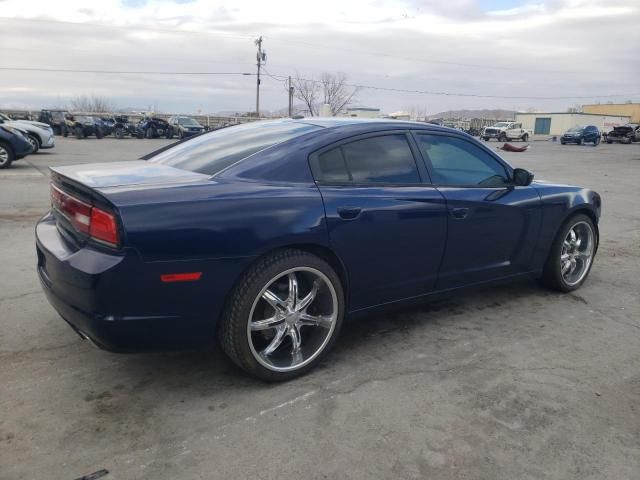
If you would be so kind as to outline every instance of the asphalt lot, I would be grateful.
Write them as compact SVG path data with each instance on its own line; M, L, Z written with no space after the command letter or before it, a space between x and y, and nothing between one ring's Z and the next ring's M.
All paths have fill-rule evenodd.
M603 197L600 249L587 284L572 295L555 294L528 283L459 294L412 309L366 318L346 325L334 351L317 371L287 384L266 385L244 375L218 351L120 355L96 350L73 333L47 303L37 281L33 226L49 204L47 166L132 159L168 143L164 140L58 139L56 148L26 158L0 174L0 479L73 479L105 468L111 472L104 479L282 478L381 479L637 479L640 474L640 287L640 145L565 146L535 141L528 152L503 154L512 164L530 169L539 178L594 187Z

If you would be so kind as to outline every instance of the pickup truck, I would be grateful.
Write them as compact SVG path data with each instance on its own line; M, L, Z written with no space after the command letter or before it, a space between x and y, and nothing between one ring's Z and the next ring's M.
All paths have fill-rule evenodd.
M502 141L522 140L524 142L528 141L533 132L529 129L523 129L521 123L511 122L498 122L492 126L486 127L482 130L481 137L483 140L488 141L492 138Z

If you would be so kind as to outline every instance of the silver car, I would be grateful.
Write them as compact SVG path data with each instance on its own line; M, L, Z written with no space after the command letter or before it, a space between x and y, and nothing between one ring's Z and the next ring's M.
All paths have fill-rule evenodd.
M52 128L47 124L39 122L24 120L14 120L4 114L0 113L0 124L7 126L18 128L27 132L29 141L33 147L33 153L36 153L40 148L44 149L53 148L55 145L55 140Z

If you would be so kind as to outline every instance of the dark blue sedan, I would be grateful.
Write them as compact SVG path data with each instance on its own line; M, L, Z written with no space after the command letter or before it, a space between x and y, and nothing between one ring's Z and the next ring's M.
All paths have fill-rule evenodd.
M29 139L28 133L18 128L10 126L0 126L0 169L9 168L13 161L20 159L33 152L33 146Z
M284 381L315 366L335 342L345 316L428 297L434 293L522 277L535 277L551 288L566 292L576 289L587 279L597 248L601 199L597 193L585 188L532 181L533 174L512 166L465 133L433 125L408 122L323 119L302 119L250 123L208 133L155 153L146 160L52 168L52 210L36 224L38 273L50 303L81 337L111 351L134 351L207 345L217 338L225 352L238 365L258 378Z

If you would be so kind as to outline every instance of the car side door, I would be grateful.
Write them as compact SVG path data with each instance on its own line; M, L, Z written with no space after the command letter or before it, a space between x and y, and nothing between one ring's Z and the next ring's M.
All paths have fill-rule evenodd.
M447 243L436 286L438 290L458 287L483 282L530 271L532 257L536 247L542 218L541 201L535 188L528 186L515 186L512 180L512 169L491 151L469 138L437 133L416 133L415 137L434 184L446 199L448 214L448 228Z
M510 139L517 139L521 137L523 133L524 133L522 129L522 125L517 123L515 123L511 125L507 131L507 137Z
M353 311L425 294L433 290L445 246L447 215L444 197L429 181L424 163L415 161L420 158L416 146L408 132L394 130L350 138L319 150L310 156L310 164L324 203L330 244L345 265L349 279L349 309Z

